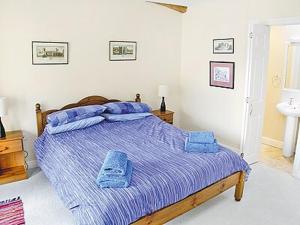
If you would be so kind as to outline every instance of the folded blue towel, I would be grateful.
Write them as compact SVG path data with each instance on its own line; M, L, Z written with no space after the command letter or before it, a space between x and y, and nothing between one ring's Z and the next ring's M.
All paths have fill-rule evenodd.
M215 153L219 152L219 148L217 143L215 139L214 141L215 142L211 144L193 143L189 142L188 139L189 138L186 138L185 143L185 151L188 152L208 153Z
M127 154L119 151L114 151L112 150L107 153L107 154L101 169L100 172L101 174L110 175L125 175L127 167L127 163L128 159L127 158Z
M99 173L98 177L97 178L96 183L99 187L104 188L126 188L130 185L132 174L133 168L132 163L129 159L127 165L126 173L124 176L116 175L108 175Z
M213 144L215 141L214 133L209 131L195 131L193 132L189 132L189 134L188 141L192 143L198 143L209 144Z

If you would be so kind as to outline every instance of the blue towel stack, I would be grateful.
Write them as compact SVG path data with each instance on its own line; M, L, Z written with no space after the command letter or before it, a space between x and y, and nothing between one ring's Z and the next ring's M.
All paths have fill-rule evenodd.
M132 173L133 168L132 163L127 157L126 153L125 153L118 151L109 151L105 159L97 178L96 182L99 187L104 188L125 188L129 186L130 184Z
M188 137L186 138L185 143L185 151L188 152L211 153L215 153L220 151L219 150L217 142L214 136L213 132L205 131L202 132L190 132Z

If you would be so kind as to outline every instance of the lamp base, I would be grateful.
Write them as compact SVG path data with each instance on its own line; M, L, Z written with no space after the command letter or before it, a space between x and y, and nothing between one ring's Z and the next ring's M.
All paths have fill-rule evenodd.
M0 116L0 139L2 139L6 137L6 134L5 129L2 123L1 118Z
M166 106L165 101L163 96L162 99L160 110L161 112L165 112L166 110Z

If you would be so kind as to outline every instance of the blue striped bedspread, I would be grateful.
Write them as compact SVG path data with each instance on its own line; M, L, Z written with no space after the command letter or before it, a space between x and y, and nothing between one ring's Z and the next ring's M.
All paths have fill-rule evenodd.
M121 122L104 122L88 128L54 135L50 135L45 132L38 138L35 144L36 153L39 165L64 203L72 212L78 225L124 225L129 224L144 216L178 201L220 180L238 171L250 171L249 166L239 155L223 147L219 153L211 154L187 153L183 151L185 139L188 133L166 123L154 116L150 116L140 120ZM130 188L120 189L104 189L98 188L95 182L96 178L108 151L113 149L126 152L134 167Z

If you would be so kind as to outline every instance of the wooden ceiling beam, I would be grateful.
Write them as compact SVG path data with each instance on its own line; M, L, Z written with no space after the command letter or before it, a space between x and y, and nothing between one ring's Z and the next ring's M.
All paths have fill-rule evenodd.
M173 10L177 11L181 13L186 13L188 8L187 6L176 5L172 4L163 3L153 2L153 3L161 5L169 8Z

